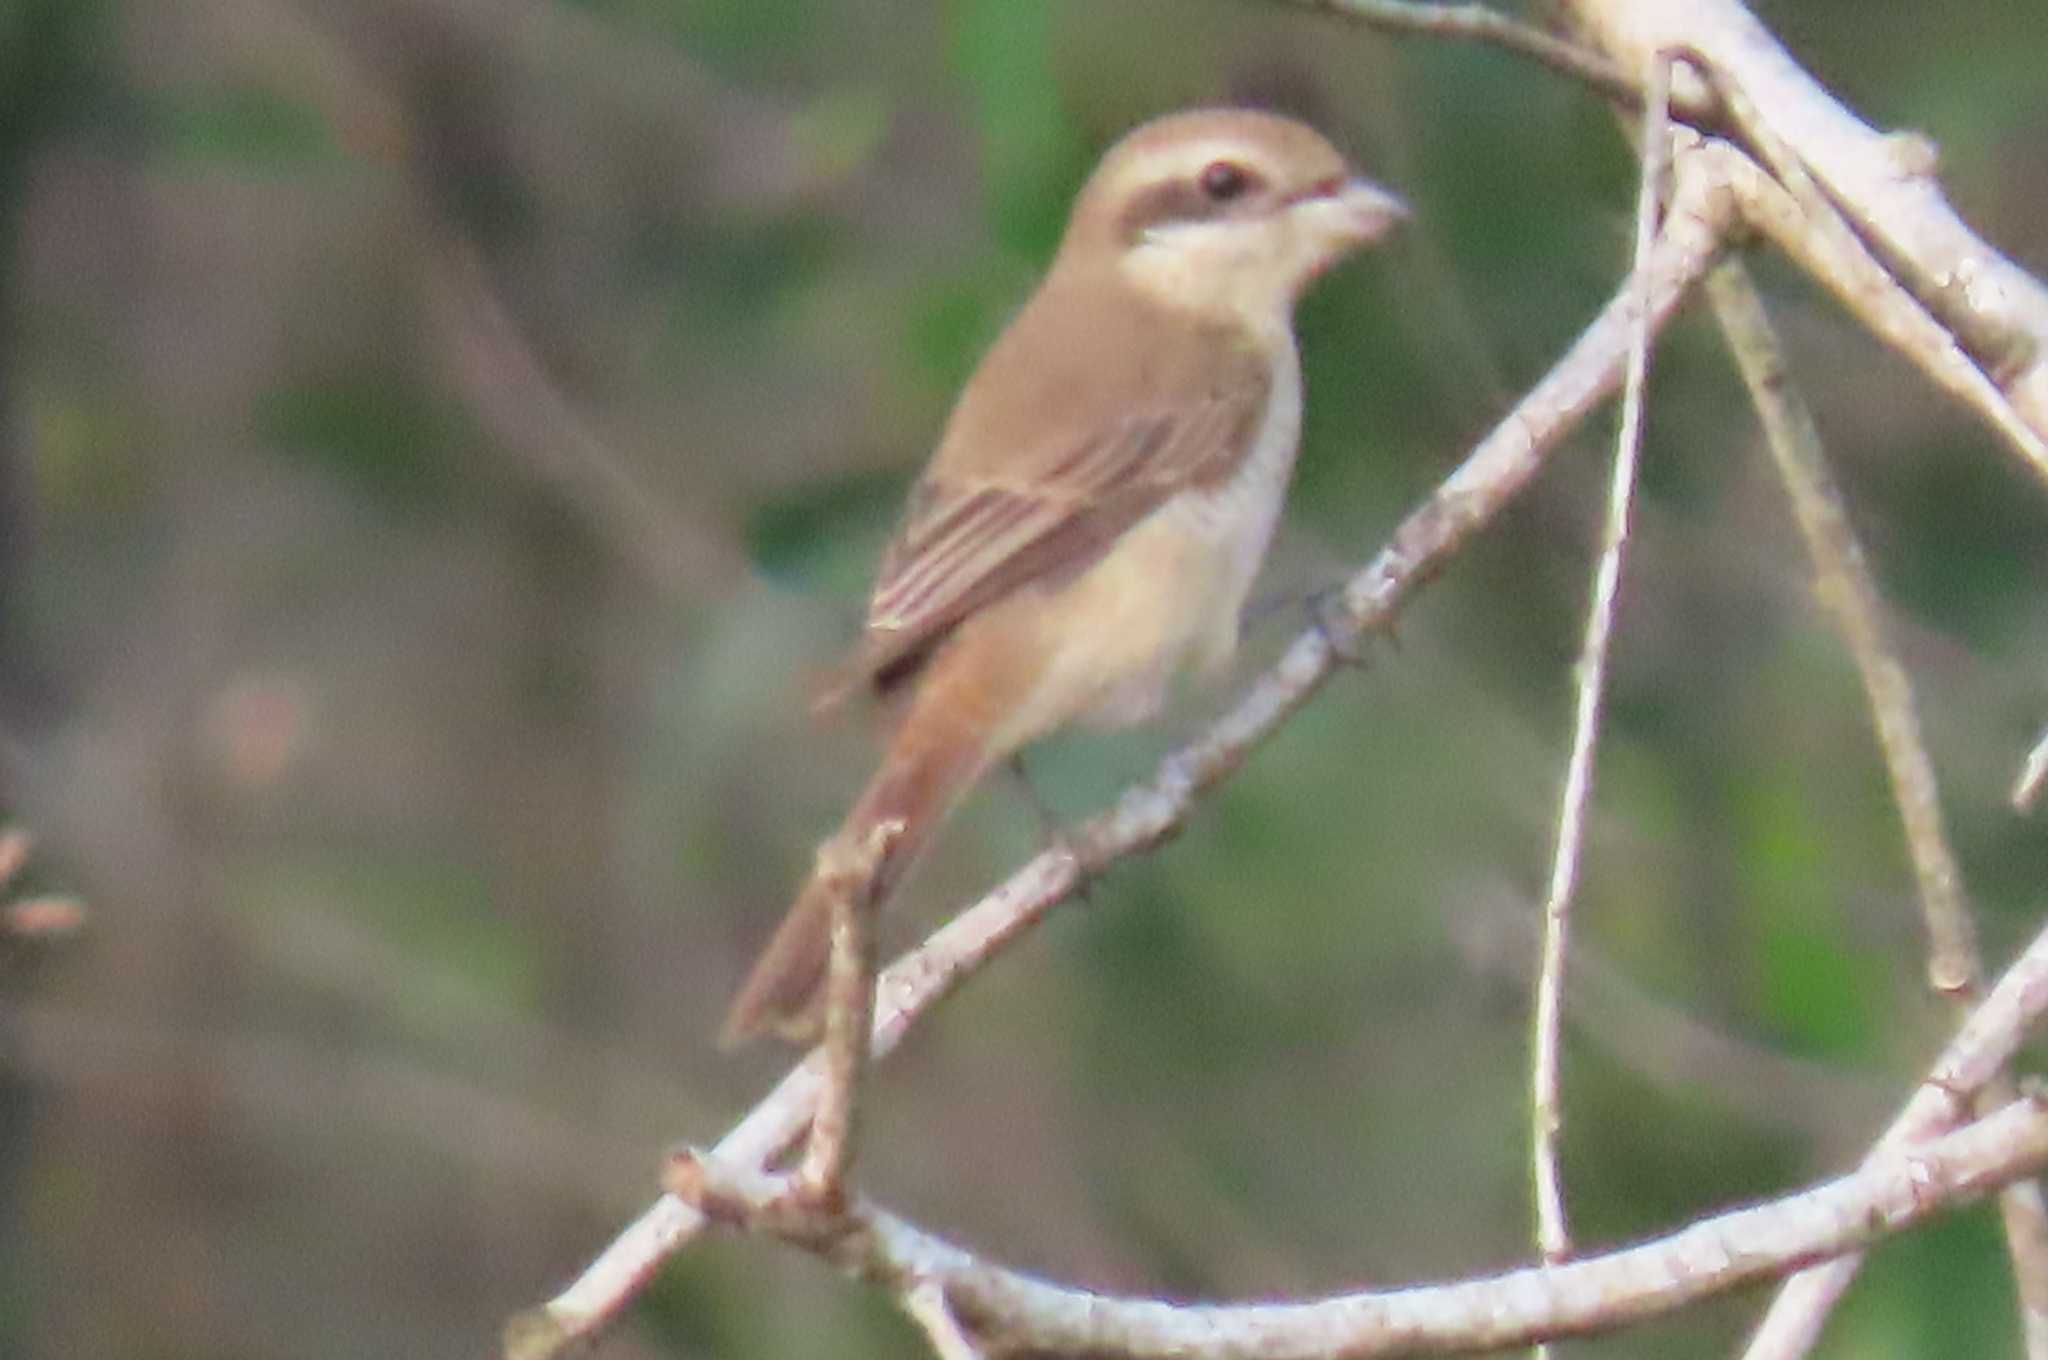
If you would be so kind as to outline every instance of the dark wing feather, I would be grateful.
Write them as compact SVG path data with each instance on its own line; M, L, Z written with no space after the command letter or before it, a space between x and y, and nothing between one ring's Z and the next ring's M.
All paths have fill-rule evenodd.
M1258 374L1195 400L1131 413L1027 464L1036 475L1007 480L989 476L946 476L937 467L914 488L905 521L885 553L871 601L858 666L872 684L884 689L909 676L960 621L1030 583L1068 578L1094 564L1122 532L1181 489L1216 484L1233 471L1253 438L1264 409L1269 385Z

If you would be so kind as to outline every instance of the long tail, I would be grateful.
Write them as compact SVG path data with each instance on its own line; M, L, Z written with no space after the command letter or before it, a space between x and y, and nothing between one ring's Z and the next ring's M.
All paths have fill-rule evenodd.
M730 1008L718 1042L729 1048L768 1032L800 1044L816 1039L823 1019L823 982L829 957L833 894L849 890L844 880L820 871L835 847L857 847L867 843L874 830L894 818L902 828L890 838L865 887L879 909L937 829L990 764L1008 753L991 748L990 697L981 686L958 683L969 677L943 667L942 673L929 675L912 702L880 766L838 830L821 851L821 868L815 868L747 977Z

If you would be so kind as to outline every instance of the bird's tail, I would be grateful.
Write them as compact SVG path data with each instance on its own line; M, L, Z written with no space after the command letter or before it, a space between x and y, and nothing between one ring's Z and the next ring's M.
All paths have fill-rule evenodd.
M839 893L863 894L879 910L945 818L1001 752L992 750L985 697L945 682L953 677L932 674L916 695L879 768L834 836L822 844L816 866L736 995L720 1035L721 1046L730 1048L767 1032L797 1043L813 1042L822 1030L825 973L830 953L832 904Z

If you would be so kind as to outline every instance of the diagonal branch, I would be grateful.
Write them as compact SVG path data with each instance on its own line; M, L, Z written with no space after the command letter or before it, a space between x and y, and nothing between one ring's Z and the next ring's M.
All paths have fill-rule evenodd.
M1982 988L1982 964L1956 861L1941 814L1938 779L1920 731L1909 678L1884 635L1883 606L1824 455L1812 416L1792 385L1776 335L1744 267L1725 259L1708 278L1708 293L1755 404L1815 571L1815 592L1837 623L1861 677L1897 805L1929 935L1929 980L1934 989L1966 1008ZM2048 1349L2048 1225L2038 1184L2018 1181L2001 1192L2000 1208L2018 1286L2028 1354L2038 1360ZM1857 1257L1849 1254L1812 1273L1811 1281L1783 1291L1750 1345L1751 1360L1800 1355L1809 1350L1833 1304L1857 1271ZM2002 1075L1980 1094L1979 1109L2009 1101L2015 1087Z
M2023 813L2031 811L2044 785L2048 783L2048 731L2044 731L2025 759L2010 796L2010 801L2015 811Z
M1640 306L1651 285L1649 267L1670 142L1667 108L1670 62L1660 56L1648 74L1646 106L1641 128L1641 173L1635 221L1633 280L1638 309L1629 347L1607 514L1576 674L1578 691L1572 740L1559 805L1551 872L1543 906L1544 928L1533 1020L1532 1091L1532 1171L1536 1193L1537 1242L1543 1261L1554 1264L1569 1257L1571 1245L1558 1152L1563 1120L1559 1078L1569 918L1593 790L1595 759L1603 712L1607 670L1640 458L1650 346L1647 308Z
M1152 780L1127 792L1115 807L1080 830L1071 850L1044 854L884 976L876 1049L885 1052L916 1016L1085 880L1117 858L1147 849L1175 832L1199 794L1223 778L1326 679L1344 644L1385 621L1531 478L1558 437L1615 384L1626 333L1618 302L1514 413L1401 529L1385 552L1343 587L1328 632L1305 633L1205 736L1169 757ZM1976 402L1996 422L2005 400L2035 438L2048 424L2048 292L1975 238L1948 207L1923 167L1839 107L1731 0L1651 0L1623 5L1607 0L1576 0L1569 6L1588 35L1623 69L1640 69L1644 52L1688 49L1750 97L1888 265L1903 270L1935 324L1965 338L1966 355L1945 335L1912 356L1951 389L1967 389L1989 376L2003 396ZM1715 252L1727 228L1727 187L1743 196L1754 222L1769 231L1776 210L1782 245L1852 302L1871 293L1862 265L1845 265L1810 246L1817 232L1792 230L1806 215L1783 184L1725 146L1709 144L1680 155L1681 203L1659 246L1683 265L1661 275L1655 309L1661 320ZM663 1260L699 1231L702 1217L671 1194L659 1201L557 1299L519 1320L531 1345L519 1354L550 1355L618 1315ZM816 1058L799 1067L719 1147L738 1164L763 1166L802 1136L818 1094ZM1681 106L1699 107L1700 90L1680 90Z
M1610 99L1630 107L1641 107L1644 94L1628 70L1598 51L1571 42L1481 3L1420 3L1415 0L1293 0L1298 4L1385 32L1481 42L1497 46L1574 79ZM1705 116L1712 109L1711 100L1692 98L1679 111L1690 116Z
M1559 361L1395 534L1391 542L1331 598L1325 619L1295 640L1270 670L1200 737L1167 756L1151 780L1126 790L1113 807L1081 826L1063 846L1039 855L885 972L879 982L873 1054L889 1052L914 1019L1085 882L1116 860L1155 847L1179 829L1200 795L1223 780L1330 677L1348 646L1391 621L1400 607L1527 486L1553 449L1620 381L1637 307L1632 281L1627 283ZM555 1298L512 1319L504 1348L511 1360L544 1360L598 1331L625 1310L667 1258L687 1244L704 1225L700 1213L671 1193L658 1199ZM1689 150L1677 160L1672 204L1649 264L1651 326L1660 329L1721 251L1733 208L1722 189L1732 151L1719 145ZM822 1059L814 1052L718 1143L713 1155L728 1165L759 1168L779 1157L803 1136L818 1097Z
M798 1181L803 1197L830 1213L843 1199L843 1183L853 1156L857 1098L868 1055L875 981L873 923L879 863L905 827L900 818L879 822L858 844L845 845L836 837L820 853L820 868L832 890L829 958L826 982L827 1016L822 1045L825 1080L816 1103Z
M1909 678L1885 635L1883 603L1854 532L1810 412L1794 388L1773 327L1742 264L1727 259L1709 277L1708 294L1763 424L1768 445L1814 568L1814 593L1843 637L1866 693L1918 886L1929 938L1929 985L1942 996L1971 995L1981 986L1981 966L1975 931L1964 899L1961 875L1944 825L1937 777L1920 728Z
M1729 72L1707 68L1740 128L1770 174L1755 169L1740 185L1746 219L1837 296L1876 335L1919 366L1932 381L1978 415L2003 438L2037 477L2048 482L2048 434L2028 421L1947 324L1910 292L1843 216L1787 142Z

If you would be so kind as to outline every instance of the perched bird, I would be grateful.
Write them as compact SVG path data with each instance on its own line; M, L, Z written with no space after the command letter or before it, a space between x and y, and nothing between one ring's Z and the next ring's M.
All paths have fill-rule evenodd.
M1302 391L1291 313L1302 288L1351 251L1380 238L1407 214L1399 198L1355 175L1328 141L1304 124L1266 113L1224 109L1173 114L1137 128L1111 148L1079 194L1058 252L1041 286L987 353L960 396L882 561L850 672L900 714L880 765L737 995L722 1035L728 1045L769 1030L802 1041L818 1032L835 883L825 868L832 847L879 846L863 886L873 902L885 900L938 825L989 768L1072 720L1122 726L1153 716L1183 666L1216 667L1235 650L1242 604L1273 533L1297 450Z

